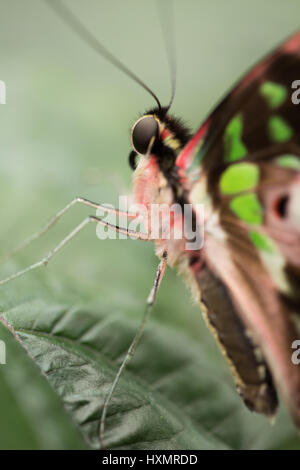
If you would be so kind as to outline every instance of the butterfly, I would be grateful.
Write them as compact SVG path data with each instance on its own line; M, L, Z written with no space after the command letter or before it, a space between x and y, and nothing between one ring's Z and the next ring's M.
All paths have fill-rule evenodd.
M135 170L133 187L136 201L148 205L156 202L205 204L205 237L203 249L187 252L182 239L178 243L156 241L156 254L168 253L168 263L182 273L201 306L204 317L231 369L238 392L249 409L273 417L278 405L277 391L279 390L297 427L300 428L300 367L291 360L293 345L300 335L300 109L292 102L293 82L300 76L300 32L297 32L251 70L245 76L220 103L193 136L163 109L152 109L132 129L132 141L136 154L143 154L153 137L149 155L140 159Z
M148 91L156 100L157 106L144 113L134 124L131 130L132 149L128 161L133 171L133 197L135 202L149 210L154 205L192 207L192 228L202 230L204 239L200 247L187 249L188 237L158 237L154 240L156 253L160 261L143 320L114 381L104 404L100 426L100 440L103 446L104 425L109 403L124 368L132 355L139 341L168 263L182 275L200 306L205 320L227 361L233 375L238 392L249 409L271 417L275 415L278 404L277 391L281 394L297 427L300 428L300 368L292 358L293 346L300 336L300 131L299 108L293 99L296 83L300 77L300 31L296 33L248 72L214 110L194 135L170 111L174 93L168 106L163 107L152 91L134 74L103 47L60 2L48 2L58 7L60 16L91 46ZM150 235L112 225L99 217L91 216L78 225L58 246L39 262L1 281L0 285L44 265L90 222L95 222L142 240L152 240ZM136 213L122 214L82 198L76 198L58 213L33 239L45 232L76 202L135 219ZM171 226L173 231L185 222L185 214L183 210L173 218ZM199 205L204 208L204 217L199 229ZM146 226L152 226L148 211L143 217ZM164 219L159 228L159 233L164 232Z

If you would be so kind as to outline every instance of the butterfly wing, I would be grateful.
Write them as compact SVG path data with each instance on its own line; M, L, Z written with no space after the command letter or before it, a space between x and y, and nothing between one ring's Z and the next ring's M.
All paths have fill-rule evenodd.
M299 131L299 109L293 102L292 96L295 91L292 87L300 74L299 66L300 30L249 71L245 76L217 106L177 158L177 164L183 184L189 189L191 184L199 177L199 165L203 166L209 173L209 185L213 185L214 178L218 179L226 165L243 158L251 152L253 156L259 159L260 155L256 155L256 151L263 151L262 159L264 159L264 149L277 144L279 150L281 142L295 142L299 145L300 140ZM290 136L290 132L294 130L294 135Z
M300 428L300 368L292 362L292 343L300 334L300 140L300 109L292 101L293 83L300 75L300 32L298 32L251 70L217 107L178 157L177 162L179 177L189 199L194 204L202 201L203 187L208 197L205 241L202 256L202 269L195 273L207 309L207 320L233 370L240 393L249 407L265 414L274 414L277 402L273 383L279 388L296 424Z

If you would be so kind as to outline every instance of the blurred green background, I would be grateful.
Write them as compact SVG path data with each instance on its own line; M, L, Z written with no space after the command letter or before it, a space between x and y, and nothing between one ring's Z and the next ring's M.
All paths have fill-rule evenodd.
M83 196L95 201L117 204L118 195L130 192L131 172L127 160L130 149L129 130L135 119L155 102L141 88L83 44L42 0L0 0L0 79L5 81L7 88L7 105L0 105L0 131L1 141L0 180L1 212L0 249L3 254L24 239L75 196ZM173 111L195 130L214 105L245 70L263 55L299 27L300 3L296 0L253 0L249 1L231 0L176 0L174 4L178 70L176 94ZM66 301L73 305L84 303L97 308L98 304L124 308L124 315L139 316L152 283L157 262L151 245L133 241L97 240L94 227L89 227L43 270L16 281L14 289L1 287L0 304L3 310L17 305L25 299L34 299L37 281L50 299ZM170 94L170 78L156 2L149 0L71 0L67 3L106 47L135 72L151 87L164 103L168 102ZM189 292L175 273L168 270L153 313L153 320L182 332L205 346L218 363L221 373L227 375L227 370L201 318L199 309L192 303ZM91 211L77 206L50 232L14 260L1 268L3 276L38 259ZM0 448L14 447L14 433L9 438L0 431ZM1 416L14 425L13 414L1 409ZM22 435L15 445L20 446ZM287 428L293 437L292 427Z

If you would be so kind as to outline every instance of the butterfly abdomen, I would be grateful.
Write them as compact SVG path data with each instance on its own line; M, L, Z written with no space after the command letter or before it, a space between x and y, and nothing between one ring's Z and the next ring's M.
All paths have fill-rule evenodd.
M223 285L212 273L207 266L203 265L196 278L201 292L201 302L203 315L207 325L211 331L217 342L229 365L235 381L237 390L243 399L249 409L270 416L275 414L278 402L276 392L272 381L270 372L259 348L254 343L251 337L237 315L236 308L229 297L227 292Z

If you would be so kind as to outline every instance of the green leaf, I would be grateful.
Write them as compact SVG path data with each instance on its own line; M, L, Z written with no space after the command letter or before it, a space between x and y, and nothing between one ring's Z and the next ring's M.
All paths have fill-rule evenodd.
M1 317L0 328L0 337L6 349L6 364L0 364L0 386L1 408L0 433L0 449L86 449L86 443L63 408L62 404L57 395L48 383L30 357L25 353L18 339L16 340Z
M211 449L238 448L277 448L286 438L288 446L299 445L289 418L285 415L279 419L279 424L272 429L266 418L251 414L243 405L234 388L227 370L219 367L212 354L196 342L175 330L152 321L134 358L121 380L110 405L106 424L105 445L111 449ZM115 312L105 313L84 308L72 308L68 306L51 304L36 300L21 304L5 313L5 319L12 325L23 344L44 374L87 441L91 448L99 448L98 429L102 405L120 362L137 328L137 322Z
M116 366L108 356L122 357L136 327L124 324L116 325L113 318L100 317L84 310L73 310L63 306L48 306L40 302L33 302L19 307L6 314L6 319L13 327L25 346L62 399L66 407L92 448L99 447L98 431L101 409L103 401L116 372ZM127 374L121 380L108 412L106 435L106 443L109 448L153 448L190 449L199 448L204 449L227 448L226 444L192 421L188 414L181 411L174 403L139 379L139 374ZM171 369L176 370L178 357L166 357L165 360ZM162 347L158 343L153 360L158 365L161 361ZM121 338L117 328L122 334Z

